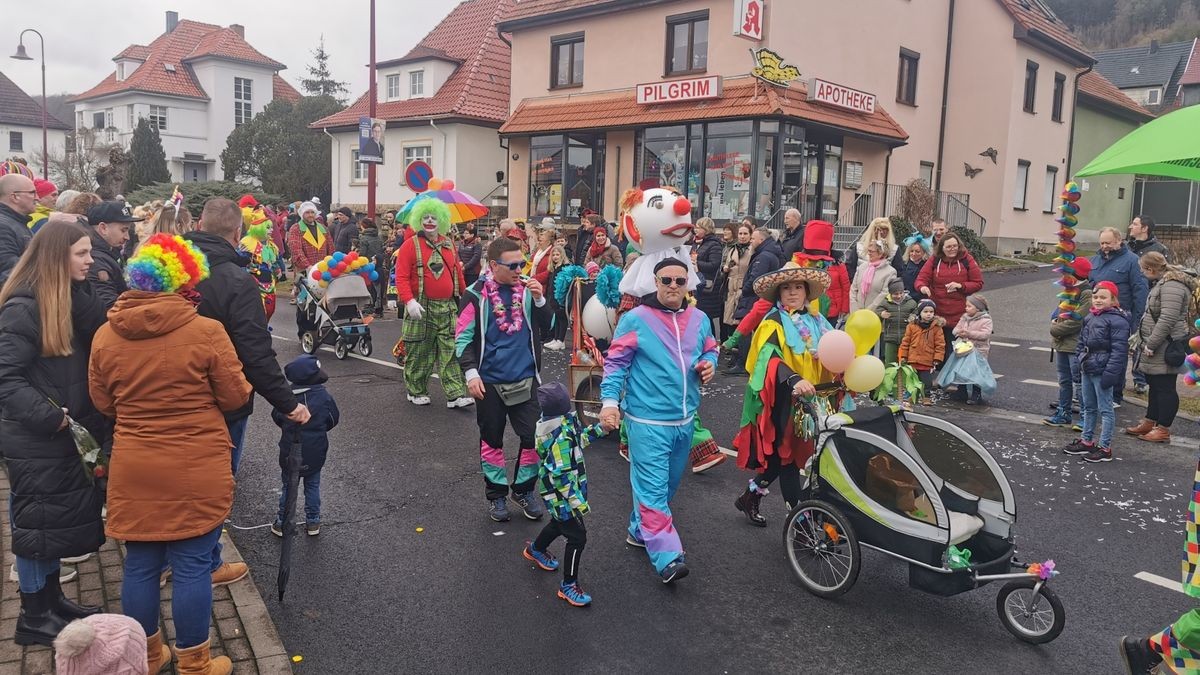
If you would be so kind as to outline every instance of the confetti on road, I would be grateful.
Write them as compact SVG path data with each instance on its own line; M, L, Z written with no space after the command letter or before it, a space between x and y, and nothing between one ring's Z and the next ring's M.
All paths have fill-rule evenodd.
M424 532L424 528L422 527L418 527L415 529L416 533L422 533Z

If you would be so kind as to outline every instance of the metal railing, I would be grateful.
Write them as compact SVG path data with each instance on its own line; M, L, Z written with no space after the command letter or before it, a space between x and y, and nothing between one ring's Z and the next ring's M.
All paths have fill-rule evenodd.
M874 218L891 216L901 213L901 203L905 186L875 182L857 197L853 203L840 214L835 226L834 247L843 250L853 244ZM969 194L938 191L935 195L934 216L944 218L950 227L963 226L982 236L986 225L986 219L969 207Z

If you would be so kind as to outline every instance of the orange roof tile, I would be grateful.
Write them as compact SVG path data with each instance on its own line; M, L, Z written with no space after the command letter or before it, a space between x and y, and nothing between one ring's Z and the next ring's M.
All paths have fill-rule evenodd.
M1036 36L1046 39L1086 65L1095 62L1087 50L1066 24L1054 14L1044 0L999 0L1020 27Z
M609 3L616 5L625 4L618 1L610 0L519 0L510 15L505 18L506 22L519 20L546 15L568 10L581 9L602 5Z
M806 100L807 84L801 83L786 90L763 84L750 77L725 79L721 99L639 106L633 89L615 93L523 100L500 131L504 134L521 134L590 129L648 126L690 121L775 116L791 117L844 130L851 133L874 138L895 145L904 144L909 134L878 104L874 114L857 113Z
M277 73L272 76L273 94L273 100L280 99L294 103L299 100L303 96L297 90L280 75Z
M1143 121L1148 121L1154 118L1154 114L1132 100L1119 89L1110 81L1098 72L1090 71L1081 76L1079 82L1079 91L1080 95L1109 106L1120 109L1128 115Z
M211 57L238 60L278 70L286 66L263 55L252 47L232 29L190 20L181 20L172 31L161 35L148 46L132 45L121 52L118 57L141 58L145 61L122 81L117 81L115 71L91 89L71 98L68 102L76 102L127 91L141 91L208 100L208 96L195 77L187 62L198 58Z
M466 0L460 4L427 35L409 54L429 54L428 58L443 58L431 54L437 53L457 61L461 64L433 96L399 101L377 102L376 117L391 121L416 120L434 118L467 118L499 123L507 118L509 105L510 49L496 34L495 26L512 8L514 0ZM369 95L365 93L346 109L311 124L312 128L357 126L359 117L369 114Z

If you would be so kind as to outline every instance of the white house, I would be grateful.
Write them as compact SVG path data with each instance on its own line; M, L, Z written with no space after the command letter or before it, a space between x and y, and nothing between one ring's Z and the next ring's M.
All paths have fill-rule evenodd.
M377 205L380 209L400 206L415 194L404 181L405 169L416 159L429 163L436 177L454 179L457 188L493 207L505 205L506 152L496 131L508 115L510 57L509 46L496 34L495 25L512 6L512 0L466 0L458 6L403 57L377 63L377 119L387 120L383 141L385 163L377 168ZM332 203L364 209L367 199L367 166L358 161L358 118L369 115L369 94L364 94L348 108L311 124L332 137Z
M75 127L97 129L99 140L128 144L140 118L146 118L158 128L173 181L222 180L220 157L230 133L276 98L299 100L300 94L277 73L286 66L260 53L245 40L243 26L236 24L225 27L179 19L177 12L167 11L165 32L147 45L131 45L115 56L116 70L93 88L71 99L75 106Z
M44 173L41 162L42 150L42 105L29 96L2 73L0 73L0 160L11 159L23 159L39 177ZM47 114L47 142L49 153L54 156L63 152L66 133L70 129L69 125Z

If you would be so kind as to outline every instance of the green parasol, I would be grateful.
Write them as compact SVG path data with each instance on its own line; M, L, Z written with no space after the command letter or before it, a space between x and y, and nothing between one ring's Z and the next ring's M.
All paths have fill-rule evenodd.
M1170 177L1200 182L1200 105L1180 109L1141 126L1120 139L1076 173L1077 178L1105 174L1141 174Z

